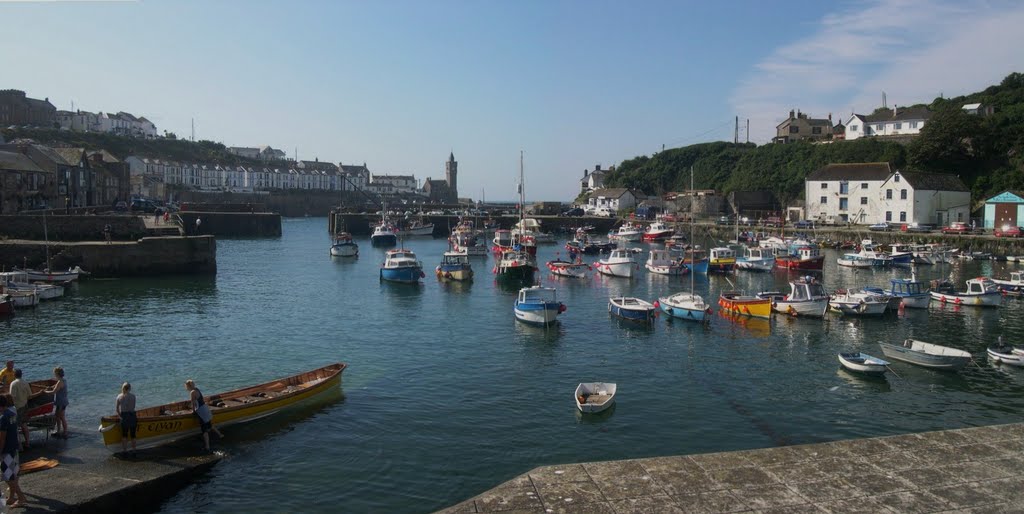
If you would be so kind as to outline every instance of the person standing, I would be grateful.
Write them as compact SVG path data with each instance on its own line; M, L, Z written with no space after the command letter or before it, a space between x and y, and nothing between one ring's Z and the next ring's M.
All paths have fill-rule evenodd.
M111 224L107 223L109 224L105 224L103 231L105 239L107 244L110 244L112 239L112 228Z
M207 453L211 451L209 439L209 433L211 430L216 433L219 438L223 438L223 436L213 425L213 418L212 413L201 392L195 385L193 380L190 379L185 382L185 386L190 395L190 400L194 414L199 418L201 432L204 443L204 448Z
M134 394L130 392L131 388L130 383L126 382L121 387L121 393L116 397L115 410L120 419L120 423L122 436L122 447L124 452L128 452L128 444L129 438L131 443L131 455L135 455L136 447L137 417L136 410L136 399Z
M0 371L0 388L1 386L0 392L6 391L10 384L14 381L15 377L14 360L10 360L6 362L6 366Z
M195 235L200 235L201 231L201 225L202 221L200 217L197 216L195 223Z
M68 438L68 429L66 417L66 409L69 403L64 369L59 366L54 368L53 372L56 382L53 387L46 390L46 392L54 394L54 402L56 413L56 425L54 433L55 437Z
M27 406L28 401L31 394L31 387L27 382L22 379L22 369L15 369L15 379L10 386L10 393L24 439L24 444L23 448L28 451L30 444L28 425Z
M10 395L4 394L0 396L0 433L0 477L8 484L9 494L6 503L7 508L11 509L24 507L27 500L18 483L19 463L17 414L13 407Z

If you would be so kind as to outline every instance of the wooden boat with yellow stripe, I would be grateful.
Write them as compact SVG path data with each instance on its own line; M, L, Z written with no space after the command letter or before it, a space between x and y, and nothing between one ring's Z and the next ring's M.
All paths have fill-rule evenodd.
M337 363L258 385L217 394L205 395L205 400L213 415L213 423L217 428L251 421L272 415L284 409L311 399L339 386L342 372L348 366L344 363ZM200 434L200 422L198 417L192 413L190 402L186 400L137 410L138 421L136 442L138 448L150 448ZM105 445L113 451L120 451L122 440L119 415L103 416L99 428Z
M735 314L768 319L771 315L771 300L754 296L743 295L742 293L730 291L722 293L718 302L720 307L725 311Z

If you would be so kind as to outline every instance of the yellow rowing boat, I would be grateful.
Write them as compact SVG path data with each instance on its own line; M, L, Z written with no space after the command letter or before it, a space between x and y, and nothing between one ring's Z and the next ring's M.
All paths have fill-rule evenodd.
M265 417L326 392L340 384L342 371L348 366L344 363L338 363L251 387L205 396L205 400L213 414L213 425L220 427L246 422ZM138 422L136 444L139 449L162 445L182 438L200 435L200 422L198 417L192 413L190 402L186 400L137 410ZM102 434L105 445L113 451L120 451L122 438L119 415L102 416L99 430Z

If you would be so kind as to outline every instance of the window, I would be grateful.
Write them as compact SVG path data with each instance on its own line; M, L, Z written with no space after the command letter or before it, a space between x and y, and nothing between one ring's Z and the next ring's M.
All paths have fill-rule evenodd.
M848 199L846 198L840 198L839 203L839 210L847 210L848 208Z
M890 211L886 211L885 217L885 221L889 222L892 221L892 212Z
M848 182L845 182L845 181L840 183L840 194L848 194L849 186Z
M906 188L901 190L900 199L902 200L906 200L908 196Z
M900 176L898 173L894 175L894 182L900 182Z
M868 187L868 183L861 183L861 189L867 189Z
M821 189L823 189L823 190L828 188L827 185L828 187L827 183L823 182L822 184L821 182Z
M868 203L868 198L866 197L861 197L860 200L860 204L863 205L867 205Z
M858 126L856 125L851 125L849 128L850 131L853 132L857 132L858 128Z
M906 222L906 213L905 211L901 211L900 214L900 222Z
M827 196L824 196L820 197L820 204L824 205L827 204Z
M816 127L812 127L812 134L821 134L821 127L819 126L814 126Z
M892 189L887 189L886 192L886 198L887 200L891 200L893 198Z
M909 128L914 129L918 128L918 122L914 121L910 122L909 123Z
M883 131L884 129L884 124L876 124L876 125L875 129L878 131Z
M792 135L793 134L799 133L799 126L796 126L793 125L789 126L789 131Z
M894 125L894 129L896 130L900 130L902 127L902 123L895 123Z

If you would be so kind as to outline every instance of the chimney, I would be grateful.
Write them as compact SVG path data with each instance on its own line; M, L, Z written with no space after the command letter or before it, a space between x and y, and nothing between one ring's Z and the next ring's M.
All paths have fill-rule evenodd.
M894 118L897 116L898 112L898 108L896 104L894 104L893 109L893 116Z
M832 122L832 115L831 111L828 115L828 120L831 125Z
M587 177L589 173L587 169L585 169L583 174L583 178L585 178Z
M602 165L598 164L596 165L595 166L595 172L600 171L601 171L601 166Z
M790 119L794 119L794 110L791 109L790 114L789 112L789 117Z
M801 114L800 110L798 109L796 114L798 119L802 117Z

